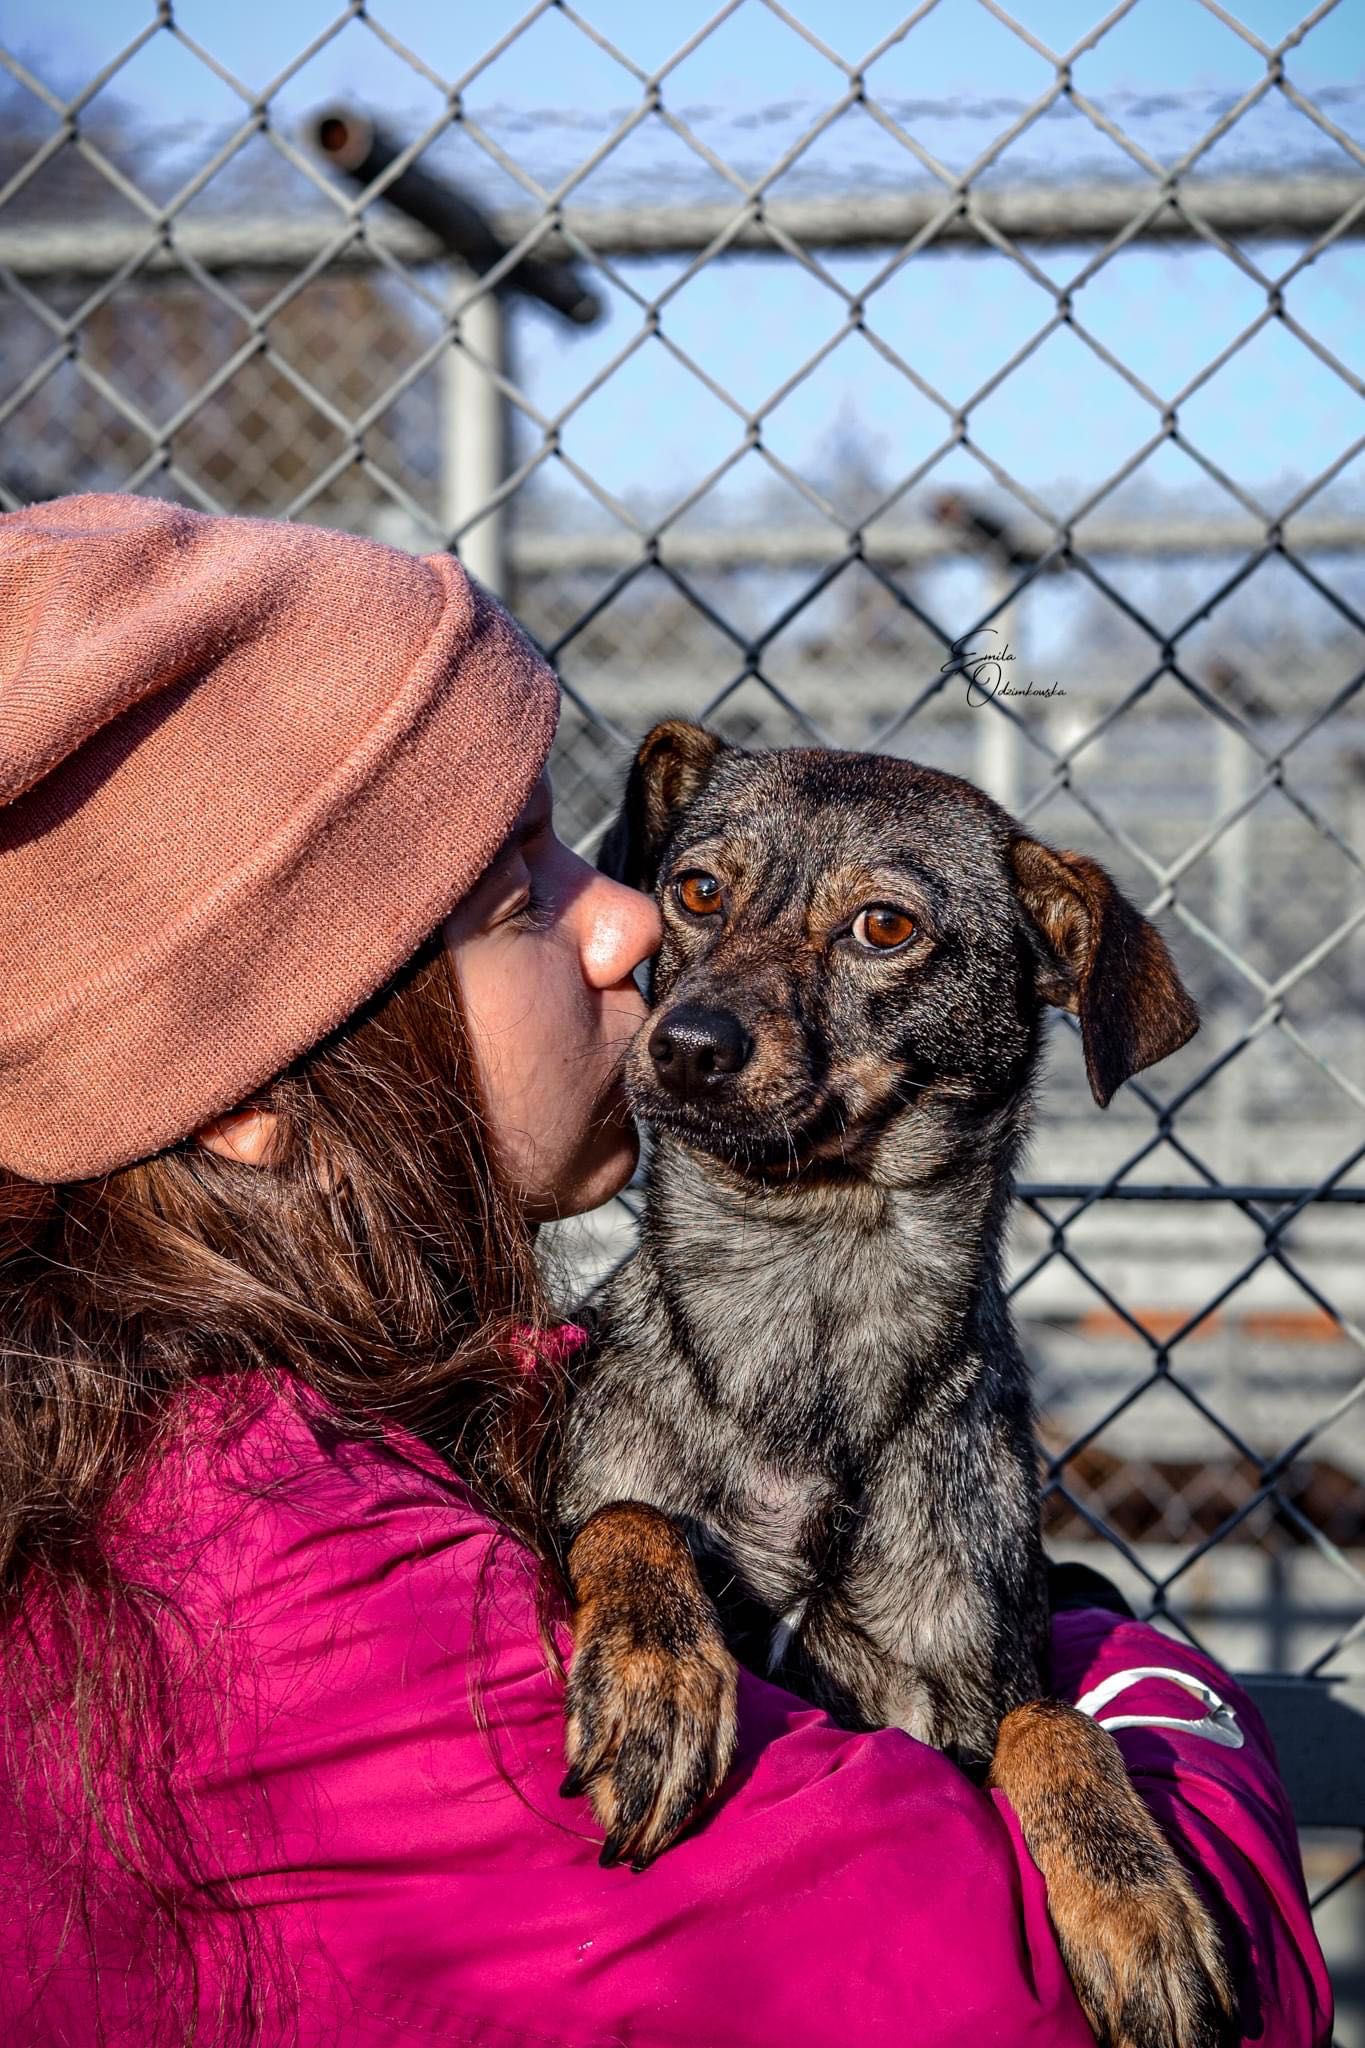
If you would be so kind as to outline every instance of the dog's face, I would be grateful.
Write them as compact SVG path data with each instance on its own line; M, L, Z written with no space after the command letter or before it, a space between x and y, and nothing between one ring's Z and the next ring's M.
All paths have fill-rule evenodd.
M1103 1104L1125 1077L1186 1042L1198 1019L1159 936L1085 856L1054 853L1028 837L984 793L950 775L891 758L802 749L756 754L727 745L697 726L671 721L651 731L638 752L621 817L604 843L600 864L619 878L656 891L665 929L652 989L658 1008L632 1051L626 1078L639 1115L763 1179L824 1170L875 1176L887 1133L907 1119L952 1107L957 1120L998 1109L1025 1089L1037 1052L1041 1006L1050 1000L1079 1014L1092 1089Z

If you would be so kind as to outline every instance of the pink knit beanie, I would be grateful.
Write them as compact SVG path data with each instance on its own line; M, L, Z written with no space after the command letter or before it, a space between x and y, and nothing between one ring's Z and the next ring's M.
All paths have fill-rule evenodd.
M506 613L445 553L422 557L315 527L200 514L132 496L90 494L0 516L0 1165L32 1180L75 1180L101 1174L163 1149L246 1097L339 1024L411 956L470 888L504 839L544 766L559 715L556 679Z

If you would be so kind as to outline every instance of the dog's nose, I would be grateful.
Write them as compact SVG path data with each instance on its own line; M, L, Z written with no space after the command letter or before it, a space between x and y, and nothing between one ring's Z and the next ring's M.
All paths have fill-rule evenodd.
M686 1097L706 1091L745 1065L753 1044L738 1019L730 1013L693 1004L682 1004L662 1018L650 1034L648 1049L658 1077L671 1092Z

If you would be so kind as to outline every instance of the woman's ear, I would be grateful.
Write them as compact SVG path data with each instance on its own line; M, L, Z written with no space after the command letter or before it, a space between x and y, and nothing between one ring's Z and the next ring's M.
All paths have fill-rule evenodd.
M597 860L598 870L612 879L649 893L655 885L660 854L682 809L702 790L727 742L689 721L669 720L655 725L642 741L630 771L620 813L602 841Z
M1079 852L1058 852L1024 835L1011 841L1009 852L1017 900L1046 946L1040 957L1036 985L1041 999L1071 1012L1079 1018L1087 1074L1095 1100L1103 1108L1123 1081L1183 1046L1199 1027L1198 1010L1181 981L1162 937L1122 894L1100 864Z
M262 1109L243 1108L224 1113L202 1126L196 1134L200 1144L217 1155L254 1166L265 1166L271 1164L271 1151L279 1122L274 1114Z

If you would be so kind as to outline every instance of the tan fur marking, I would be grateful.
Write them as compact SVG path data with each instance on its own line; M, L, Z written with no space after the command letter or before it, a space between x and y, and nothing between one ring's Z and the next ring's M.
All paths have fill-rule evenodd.
M1088 1078L1096 1100L1105 1107L1123 1081L1182 1047L1198 1028L1198 1014L1160 933L1125 899L1103 867L1087 855L1052 849L1024 835L1011 841L1009 854L1019 901L1061 965L1038 971L1037 986L1040 998L1079 1016Z
M641 1869L671 1843L723 1781L735 1752L737 1670L684 1538L664 1514L636 1502L603 1507L586 1523L568 1552L569 1573L578 1603L574 1618L575 1651L568 1677L565 1794L587 1793L606 1838L601 1860L607 1866L624 1860Z
M1049 1911L1075 1991L1102 2048L1186 2048L1218 2041L1236 2009L1217 1931L1169 1845L1133 1788L1112 1737L1074 1709L1054 1701L1037 1701L1013 1710L1001 1724L988 1782L1004 1793L1019 1820L1030 1854L1046 1881Z

